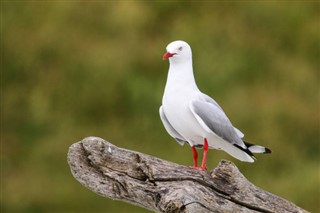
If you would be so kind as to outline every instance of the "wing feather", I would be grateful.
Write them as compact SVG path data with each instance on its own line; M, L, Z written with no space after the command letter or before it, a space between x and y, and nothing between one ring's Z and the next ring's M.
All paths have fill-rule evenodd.
M232 144L236 144L241 147L246 148L245 144L244 144L239 135L243 135L239 130L239 132L235 129L226 115L219 105L215 101L209 97L211 101L208 101L208 96L206 96L205 101L199 100L194 100L190 102L189 106L193 114L196 118L202 127L207 131L212 132L226 141Z
M162 107L162 105L159 110L160 116L161 119L166 130L172 138L173 137L180 145L184 145L184 144L186 141L172 126L168 120Z
M207 102L212 104L218 108L223 112L222 108L219 105L216 101L209 96L203 93L201 94L203 98L206 102ZM235 127L233 127L239 137L242 138L244 137L244 135L240 130Z

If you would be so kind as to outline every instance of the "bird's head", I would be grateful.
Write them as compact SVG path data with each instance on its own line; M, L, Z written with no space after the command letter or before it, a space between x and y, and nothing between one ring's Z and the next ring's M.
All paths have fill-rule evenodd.
M192 59L192 53L191 48L188 43L179 40L177 41L171 42L166 48L167 52L163 55L163 60L169 59L171 64L171 62L176 62L187 61Z

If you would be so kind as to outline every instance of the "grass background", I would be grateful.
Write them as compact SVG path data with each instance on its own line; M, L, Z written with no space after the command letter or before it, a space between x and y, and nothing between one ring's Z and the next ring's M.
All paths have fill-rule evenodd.
M137 1L1 1L1 201L1 212L149 212L138 207L100 197L80 185L72 176L66 161L66 154L70 145L88 136L100 136L118 146L150 154L167 160L186 165L193 164L190 146L180 147L165 131L158 114L168 69L168 61L161 61L167 43L179 39L187 41L193 49L195 76L200 89L212 97L223 107L233 124L245 133L246 140L269 147L274 151L272 155L260 155L256 164L242 163L220 151L209 151L208 168L213 169L222 158L233 161L247 178L259 187L287 199L312 212L320 212L319 139L319 3L308 1L258 1L219 2Z

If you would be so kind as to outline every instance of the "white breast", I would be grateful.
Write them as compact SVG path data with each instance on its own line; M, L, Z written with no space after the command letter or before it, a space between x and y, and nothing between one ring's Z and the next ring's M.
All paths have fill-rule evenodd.
M194 95L194 91L181 91L181 89L174 90L174 87L172 91L166 91L163 97L163 101L162 106L168 120L174 129L186 139L189 143L191 145L203 144L203 139L207 134L200 125L196 119L193 115L189 107L189 103L192 99Z

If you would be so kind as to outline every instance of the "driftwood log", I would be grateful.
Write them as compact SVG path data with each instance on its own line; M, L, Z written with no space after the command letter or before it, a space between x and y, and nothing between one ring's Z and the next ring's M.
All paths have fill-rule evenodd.
M73 175L80 183L94 192L102 196L113 199L128 202L156 212L280 212L307 212L294 204L284 199L263 190L255 186L251 183L242 175L234 164L228 161L222 160L214 170L210 171L200 171L184 166L179 165L145 154L117 147L110 143L100 138L94 137L88 137L74 144L69 148L68 157L68 161Z

